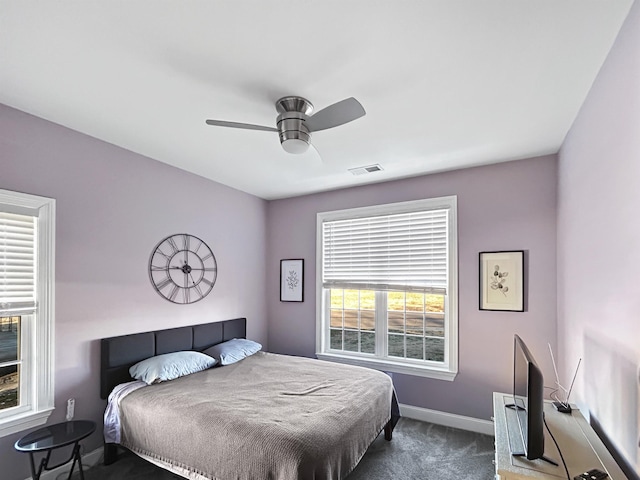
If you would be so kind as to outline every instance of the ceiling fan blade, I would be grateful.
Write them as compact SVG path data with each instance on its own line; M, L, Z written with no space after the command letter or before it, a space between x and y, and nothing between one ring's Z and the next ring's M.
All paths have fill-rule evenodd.
M206 124L214 126L218 126L235 128L244 129L254 130L269 131L277 132L278 130L276 128L258 125L242 123L225 121L215 120L211 120L206 120Z
M357 119L367 114L362 106L355 98L351 97L331 105L319 111L308 118L305 123L310 132L320 131L342 125Z

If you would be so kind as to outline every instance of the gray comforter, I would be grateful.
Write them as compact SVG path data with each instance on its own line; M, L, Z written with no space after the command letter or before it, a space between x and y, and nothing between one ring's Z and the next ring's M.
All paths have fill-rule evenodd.
M131 450L215 480L310 479L342 479L353 469L390 418L393 389L391 379L383 373L374 370L297 357L291 357L260 352L233 365L219 367L134 391L121 401L122 444Z

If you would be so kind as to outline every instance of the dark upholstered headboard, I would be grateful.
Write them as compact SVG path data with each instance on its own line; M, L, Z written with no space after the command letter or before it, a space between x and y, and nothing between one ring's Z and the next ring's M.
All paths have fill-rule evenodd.
M136 363L152 356L186 350L202 351L213 345L235 338L246 338L246 317L224 321L127 335L101 339L101 362L100 395L105 400L116 385L133 380L129 374L129 368Z

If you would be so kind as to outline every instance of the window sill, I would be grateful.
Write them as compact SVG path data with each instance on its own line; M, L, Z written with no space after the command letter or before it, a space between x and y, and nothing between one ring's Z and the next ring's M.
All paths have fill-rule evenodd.
M454 381L458 371L454 371L443 368L437 368L410 364L378 359L368 358L354 357L331 353L318 353L317 351L316 355L318 359L335 362L371 368L382 371L404 374L449 381Z
M36 412L29 412L22 414L18 414L14 416L8 417L0 422L0 438L38 426L45 424L53 411L53 407L48 409Z

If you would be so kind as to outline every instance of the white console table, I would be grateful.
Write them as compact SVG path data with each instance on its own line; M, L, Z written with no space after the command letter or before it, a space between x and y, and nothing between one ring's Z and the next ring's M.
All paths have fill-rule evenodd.
M566 479L566 473L556 446L545 428L545 456L559 463L557 467L542 460L528 460L524 457L512 456L510 452L510 441L514 449L522 451L522 445L514 410L505 408L506 404L512 403L512 396L509 394L494 392L493 397L494 415L496 480L534 479ZM560 447L568 468L571 479L583 472L596 468L607 472L611 480L622 480L627 479L602 442L577 408L574 408L571 414L561 413L554 408L551 402L546 402L544 410L546 421Z

